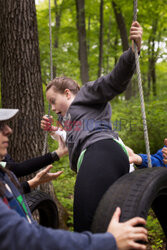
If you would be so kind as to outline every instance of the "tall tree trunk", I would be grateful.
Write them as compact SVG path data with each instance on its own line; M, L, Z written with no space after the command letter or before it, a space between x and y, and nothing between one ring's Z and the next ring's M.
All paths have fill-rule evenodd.
M111 70L109 63L110 53L109 54L109 49L111 46L111 28L112 24L111 20L111 16L109 16L108 26L107 39L108 48L107 55L106 54L107 59L106 62L107 60L106 68L105 72L108 74Z
M129 48L129 44L128 39L127 31L124 18L122 14L121 10L118 6L114 1L112 1L112 5L113 7L116 20L118 28L119 28L121 40L122 41L122 45L123 51L127 50Z
M115 64L115 66L118 60L117 52L118 48L118 36L116 33L114 43L115 54L114 58Z
M104 6L103 0L101 0L100 3L100 25L99 40L99 58L98 73L98 77L100 77L102 70L103 54L103 4Z
M77 26L78 34L79 48L78 52L80 64L80 77L83 84L88 81L89 81L89 74L87 54L87 48L86 37L85 20L85 1L83 0L76 0L77 19Z
M87 51L89 55L90 45L90 35L91 29L90 31L91 23L91 18L89 15L88 20L88 30L87 35L88 33L87 40Z
M156 69L155 65L156 67L156 62L154 58L153 65L151 73L153 86L153 95L156 96L157 96L157 92L156 79Z
M120 32L120 34L122 45L123 51L127 50L129 48L129 44L128 39L127 31L123 15L122 14L121 10L118 5L117 5L115 1L112 1L112 5L114 10L116 20L118 28ZM132 82L130 82L125 92L125 99L128 100L131 98L132 94Z
M148 54L149 58L148 63L148 86L150 90L151 85L152 83L152 87L153 95L155 96L157 95L156 84L156 71L155 66L156 68L157 53L155 51L155 39L157 31L158 25L158 20L157 17L154 21L153 19L152 30L149 39Z
M42 86L40 63L39 49L37 27L35 3L34 0L14 1L10 0L6 1L1 0L0 7L1 5L1 40L0 44L1 56L1 80L2 106L6 108L19 108L20 112L16 122L13 123L14 134L12 135L9 151L13 158L17 161L21 161L34 156L41 154L43 145L44 134L40 127L40 122L41 118L44 113L44 104Z
M43 147L44 134L40 127L41 118L44 113L44 105L42 85L40 63L37 25L35 4L34 0L15 1L11 0L6 1L0 0L0 10L1 14L0 19L0 61L1 81L2 103L2 107L7 108L18 108L20 111L18 117L12 122L12 126L14 132L10 140L10 144L9 151L12 157L17 161L22 161L35 156L41 155ZM52 182L40 187L46 191L54 198L55 198Z
M148 83L147 86L148 84L147 97L149 97L151 88L151 67L150 69L151 61L150 63L151 59L151 52L150 54L151 50L151 37L149 37L148 42L148 68L147 79Z

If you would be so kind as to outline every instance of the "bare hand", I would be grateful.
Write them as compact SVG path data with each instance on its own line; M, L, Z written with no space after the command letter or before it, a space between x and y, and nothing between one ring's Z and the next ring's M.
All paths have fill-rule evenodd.
M28 181L28 183L30 187L30 188L34 188L39 185L43 183L44 183L54 180L60 175L64 172L63 171L59 171L55 173L49 173L50 169L51 171L52 165L47 166L44 170L41 170L41 171L37 173L35 177Z
M142 159L139 155L134 153L134 151L130 148L126 146L126 148L128 152L129 158L129 162L130 164L133 163L137 165L141 165L142 163Z
M57 138L59 146L57 150L56 151L56 152L60 159L63 155L64 156L68 154L68 148L67 148L65 143L61 136L57 135Z
M163 160L164 164L167 164L167 147L163 147L162 151L163 155ZM165 146L167 146L167 138L165 138L164 143Z
M139 249L143 250L147 248L146 247L144 244L138 243L135 241L142 241L146 242L148 241L147 236L147 231L144 227L140 226L141 227L135 227L139 224L144 226L146 223L146 222L143 218L137 217L131 219L123 223L120 223L119 220L121 212L121 209L118 207L115 211L107 230L107 232L112 233L116 240L117 245L118 249L122 250L135 249Z
M51 116L48 117L46 114L45 117L44 115L41 121L41 128L46 131L54 131L52 130L56 127L52 126L53 121L53 117Z
M137 46L139 52L141 48L141 44L142 38L143 30L139 23L136 21L132 23L130 31L130 40L132 40L132 48L134 52L134 40Z

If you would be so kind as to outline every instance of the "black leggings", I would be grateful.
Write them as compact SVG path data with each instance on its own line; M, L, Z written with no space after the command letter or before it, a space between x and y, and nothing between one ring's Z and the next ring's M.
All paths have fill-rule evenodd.
M129 161L127 156L120 145L112 139L105 139L97 142L88 147L86 151L79 171L77 177L74 194L74 231L81 232L86 230L90 230L94 213L100 200L105 192L111 185L115 181L120 177L125 174L129 172Z

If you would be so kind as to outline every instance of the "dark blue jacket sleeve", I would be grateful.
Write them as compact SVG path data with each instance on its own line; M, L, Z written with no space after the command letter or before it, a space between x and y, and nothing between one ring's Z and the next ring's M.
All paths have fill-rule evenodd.
M167 167L167 165L163 163L163 157L162 148L155 153L156 154L151 155L152 168L153 167ZM141 165L137 165L137 167L141 168L145 168L148 167L148 162L147 155L145 154L138 154L140 155L142 159L142 163Z
M99 250L103 249L108 250L113 250L117 249L115 240L113 236L109 233L99 234L92 234L88 232L78 233L70 232L62 230L56 230L48 228L43 227L39 225L30 224L23 218L18 215L15 211L8 208L6 204L5 205L0 198L0 250L8 250L6 249L14 250L23 250L21 249L30 250L76 250Z

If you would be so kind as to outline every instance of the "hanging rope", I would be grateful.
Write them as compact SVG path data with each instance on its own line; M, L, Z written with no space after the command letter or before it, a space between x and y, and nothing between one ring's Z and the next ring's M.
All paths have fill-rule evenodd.
M138 85L140 98L141 106L141 110L143 122L144 137L145 141L146 150L148 161L148 167L150 168L152 167L150 153L149 139L148 134L147 124L145 110L144 100L142 84L140 68L139 60L138 51L136 44L134 43L135 54L136 66L137 75L138 81ZM134 13L133 20L136 21L137 21L137 0L134 0Z
M49 31L50 45L50 77L52 81L53 79L53 63L52 48L52 33L51 18L51 1L49 0ZM50 108L49 106L49 110L50 112Z
M53 80L53 63L52 48L52 34L51 19L51 1L49 0L49 32L50 48L50 79ZM48 133L46 130L44 140L43 152L41 153L44 155L47 151L47 145ZM50 105L49 103L48 110L48 118L50 115Z

